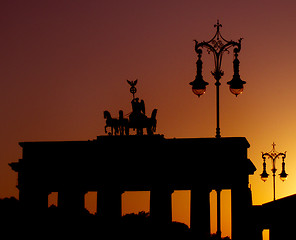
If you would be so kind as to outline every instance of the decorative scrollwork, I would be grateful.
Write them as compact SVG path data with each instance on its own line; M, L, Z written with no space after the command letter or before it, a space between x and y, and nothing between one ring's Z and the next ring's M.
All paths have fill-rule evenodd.
M240 51L241 47L241 42L242 38L241 38L236 42L235 42L231 40L229 41L224 38L220 32L220 28L222 27L218 19L217 24L213 25L217 29L215 34L213 38L212 37L209 41L205 41L198 43L195 39L195 49L196 53L200 54L201 52L201 48L206 48L208 54L213 53L215 62L215 67L214 71L212 71L215 75L216 79L220 79L223 74L223 72L221 69L222 56L225 51L229 54L229 48L234 47L234 53L236 54Z
M286 152L282 153L281 152L277 152L275 149L276 144L274 142L272 145L273 147L271 151L270 152L262 153L262 158L266 159L264 158L268 157L272 159L273 160L274 160L279 157L282 156L284 160L286 157Z
M224 45L222 41L220 39L216 40L214 39L209 43L212 43L213 46L216 51L219 52Z

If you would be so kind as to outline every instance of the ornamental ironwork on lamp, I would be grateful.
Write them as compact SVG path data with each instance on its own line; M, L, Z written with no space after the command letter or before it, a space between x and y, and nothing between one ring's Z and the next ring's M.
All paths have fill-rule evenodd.
M241 45L242 37L236 42L231 40L229 41L222 36L220 32L221 25L218 20L214 27L216 28L216 32L213 38L208 41L199 42L195 40L195 50L197 54L198 58L196 65L197 69L197 73L194 81L190 82L192 89L193 93L199 97L205 93L208 82L204 81L202 74L202 64L201 58L202 52L202 48L205 48L207 50L208 54L212 53L214 57L214 64L215 68L211 73L214 77L216 81L215 83L216 87L216 105L217 117L216 138L221 138L220 130L219 103L219 88L221 84L220 80L224 73L221 68L222 61L222 57L225 52L229 53L229 50L232 46L234 49L234 59L233 63L234 73L232 80L228 82L230 89L231 93L237 96L243 92L244 87L243 85L247 83L241 80L239 73L239 65L238 54L241 49Z
M236 42L231 40L229 41L224 38L220 32L220 27L222 27L218 20L214 26L217 30L213 38L208 41L203 41L199 43L199 42L195 40L195 50L198 55L198 61L200 60L201 64L199 66L197 61L197 71L196 79L189 84L192 85L192 90L198 89L205 92L205 86L200 82L202 82L198 75L202 71L198 68L202 66L201 57L202 52L201 48L206 48L208 53L208 54L212 53L214 57L214 61L215 65L214 71L211 71L212 74L218 82L224 74L221 68L222 61L222 57L225 52L229 53L229 48L235 47L233 51L235 59L233 63L234 65L234 75L232 80L227 83L230 85L230 91L237 96L238 94L242 93L243 86L246 82L241 80L239 74L239 65L238 54L241 49L241 43L242 37ZM206 85L209 84L205 81ZM201 85L197 85L198 82ZM203 94L197 94L199 96Z

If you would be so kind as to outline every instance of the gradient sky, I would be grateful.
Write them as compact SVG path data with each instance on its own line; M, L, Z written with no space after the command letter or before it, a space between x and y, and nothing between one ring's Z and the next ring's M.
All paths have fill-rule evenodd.
M260 204L272 200L272 182L270 178L265 184L259 179L262 168L261 151L270 151L272 142L276 142L278 151L287 151L286 168L289 178L284 184L277 178L277 198L296 193L296 147L296 113L295 109L296 101L295 89L296 49L293 45L296 39L296 3L292 0L206 1L180 0L161 1L147 0L104 1L66 0L1 0L0 11L0 112L0 197L17 196L18 192L16 188L17 174L12 171L7 164L21 158L21 149L17 143L21 141L73 140L88 140L104 133L103 111L108 110L117 117L119 108L128 114L131 110L129 88L125 79L134 80L139 79L137 96L146 102L146 112L150 115L153 108L158 108L158 132L168 138L175 137L215 137L215 88L213 78L210 73L213 68L213 56L203 53L203 69L204 79L210 83L204 96L197 98L191 91L189 84L195 77L195 67L196 56L193 39L200 41L209 40L215 32L214 25L218 18L223 26L220 31L226 39L236 41L243 36L241 53L239 54L241 78L247 82L244 93L237 98L229 92L227 83L232 77L232 53L224 55L222 65L225 74L222 80L220 99L221 136L231 136L246 137L250 143L249 157L258 169L250 181L252 187L254 204ZM267 168L270 174L271 165L269 160Z

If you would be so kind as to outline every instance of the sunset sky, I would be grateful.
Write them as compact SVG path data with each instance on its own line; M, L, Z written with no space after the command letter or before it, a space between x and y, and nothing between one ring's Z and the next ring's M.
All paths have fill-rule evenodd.
M262 167L261 151L270 151L275 141L277 151L287 151L286 170L289 175L287 181L282 183L277 176L277 198L296 193L296 97L295 90L296 48L292 46L296 40L296 2L292 0L248 0L211 1L185 0L127 0L123 1L81 0L2 0L0 6L0 149L0 197L18 196L17 184L17 174L9 168L8 163L16 161L21 157L21 148L17 143L23 141L90 140L104 134L105 121L103 117L103 110L109 110L113 117L118 117L118 110L122 109L125 115L131 111L131 96L126 79L133 80L138 79L137 96L145 100L147 116L154 108L158 108L158 119L157 133L162 134L167 138L198 137L214 137L216 128L215 87L213 78L210 73L213 69L213 56L203 52L203 74L205 81L210 82L206 94L199 98L192 93L189 83L194 79L196 71L196 56L193 39L198 41L209 40L215 33L214 25L218 18L222 25L221 32L226 39L236 41L242 37L242 49L239 55L241 79L247 82L243 94L237 97L230 93L227 83L233 76L232 62L233 58L232 51L223 57L222 68L226 74L221 78L220 105L220 124L222 137L246 137L251 146L248 155L258 170L250 179L254 204L261 204L272 200L273 196L271 178L264 184L260 178ZM267 171L271 174L271 160L267 161ZM179 200L178 212L182 212L182 196ZM281 169L281 163L277 162L278 174Z

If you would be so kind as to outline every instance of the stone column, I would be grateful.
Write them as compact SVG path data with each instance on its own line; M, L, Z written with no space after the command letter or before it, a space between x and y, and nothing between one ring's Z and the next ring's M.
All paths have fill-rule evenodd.
M153 222L159 225L164 225L164 226L172 222L172 207L171 194L174 192L166 186L160 187L161 186L156 186L154 187L153 187L150 193L150 215Z
M246 240L251 238L251 236L249 236L251 223L250 215L251 207L249 201L249 190L247 186L242 186L240 187L236 186L231 189L231 194L232 216L232 240Z
M190 227L196 239L201 240L208 239L210 235L210 200L209 196L210 190L209 188L200 187L202 188L194 187L191 190L191 204Z
M104 192L102 188L101 187L98 191L97 189L97 209L96 213L98 217L102 219L104 216Z
M69 214L73 215L71 214L77 215L75 214L80 214L84 211L85 205L85 201L84 196L86 192L78 189L64 189L58 192L58 206L61 210L65 211L65 213Z
M30 186L26 186L26 187L19 188L19 199L22 210L29 213L30 214L34 214L40 215L44 214L48 207L48 191L39 187Z
M120 221L122 213L122 195L123 191L117 186L104 186L98 190L97 193L97 212L98 216L102 219L108 224L118 223Z

